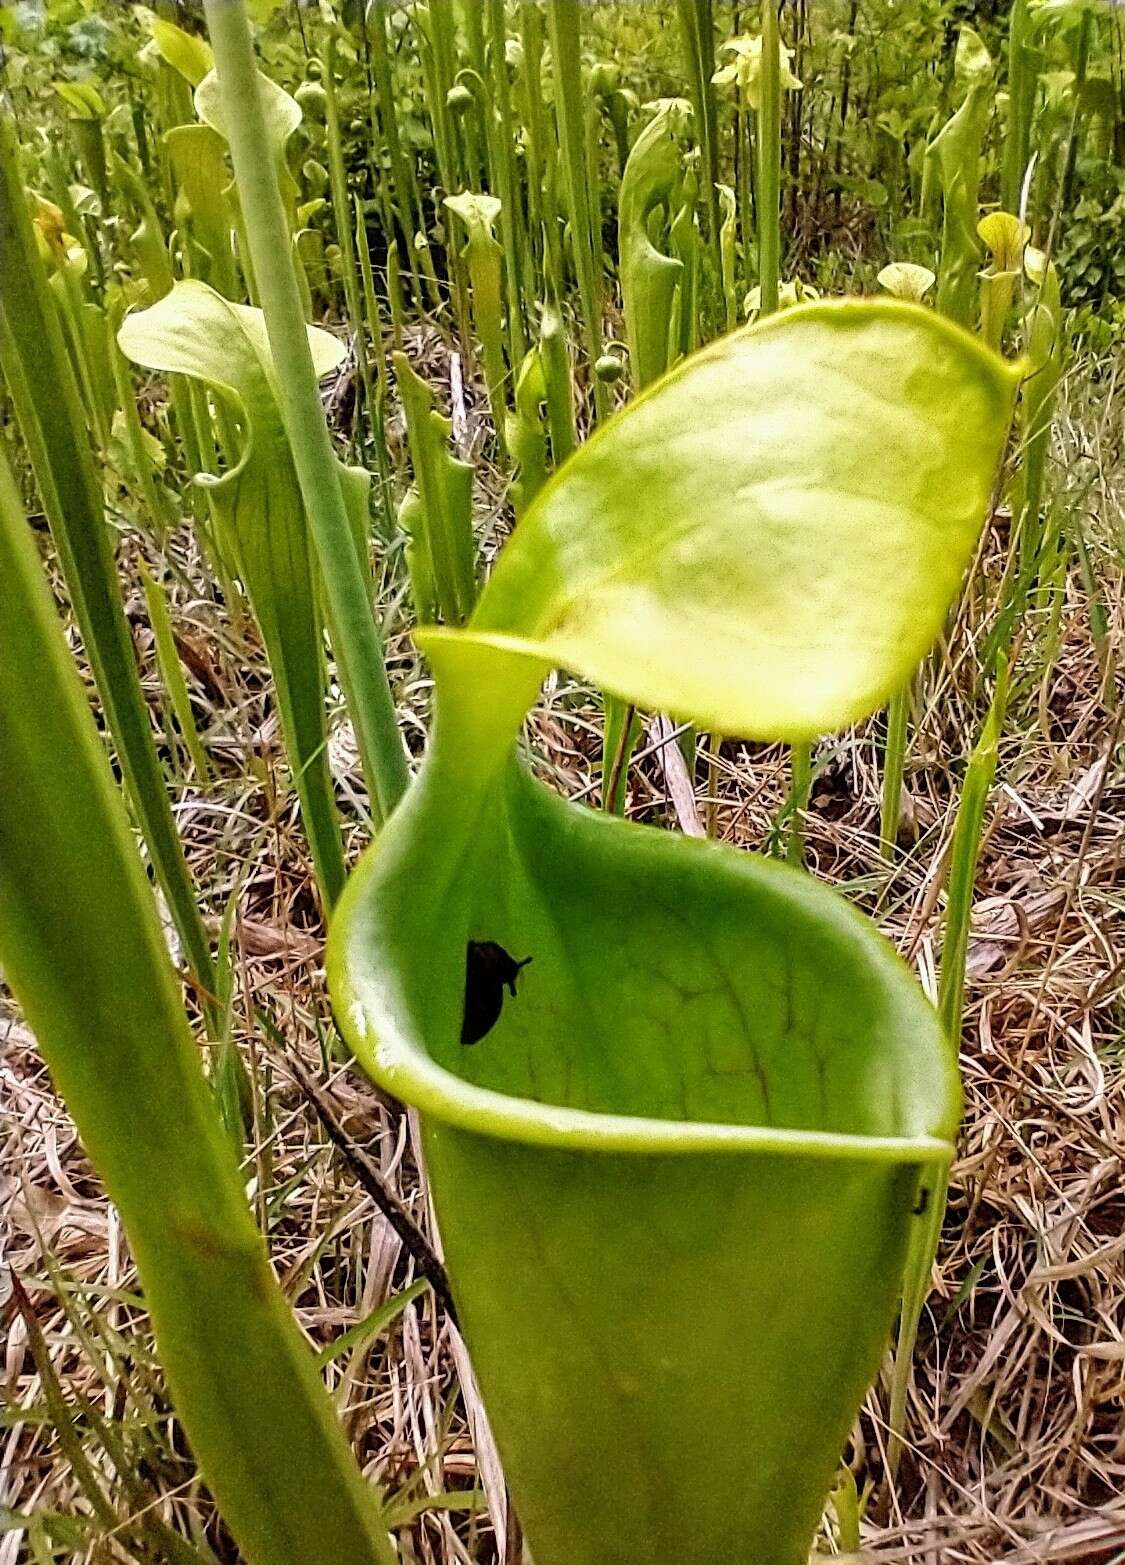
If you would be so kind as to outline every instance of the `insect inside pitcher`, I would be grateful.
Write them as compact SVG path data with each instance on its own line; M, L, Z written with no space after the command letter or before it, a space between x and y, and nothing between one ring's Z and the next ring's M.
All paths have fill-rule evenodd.
M532 961L531 957L516 961L501 945L491 941L470 941L467 948L465 997L461 1039L463 1045L474 1045L494 1027L500 1016L506 987L512 998L517 997L516 982L520 972Z

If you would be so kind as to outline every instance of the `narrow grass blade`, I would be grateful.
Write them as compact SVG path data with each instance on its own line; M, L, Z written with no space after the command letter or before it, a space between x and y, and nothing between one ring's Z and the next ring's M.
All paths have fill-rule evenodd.
M359 1347L384 1333L415 1299L431 1286L426 1279L419 1279L404 1290L388 1299L318 1352L316 1363L320 1366L328 1365L345 1353Z
M171 617L162 584L151 576L142 565L142 584L162 679L183 740L200 786L207 787L212 781L210 768L194 719L190 699L176 647Z
M1002 658L998 667L994 696L982 731L969 763L955 824L952 847L945 939L941 958L938 1007L949 1036L955 1044L959 1041L962 1023L965 971L974 881L986 806L997 768L999 741L1007 705L1008 669Z
M883 857L889 859L893 857L899 829L908 734L910 699L910 686L906 686L891 698L887 708L887 733L883 763L880 827L880 849Z

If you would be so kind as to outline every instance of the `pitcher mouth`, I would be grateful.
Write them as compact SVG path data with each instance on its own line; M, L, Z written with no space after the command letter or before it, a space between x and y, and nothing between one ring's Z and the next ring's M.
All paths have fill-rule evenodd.
M846 939L852 969L860 962L886 1003L874 1008L867 1048L888 1051L888 1071L874 1071L866 1094L852 1085L830 1117L825 1103L821 1128L772 1122L767 1099L760 1105L740 1094L703 1096L695 1116L681 1115L673 1095L625 1091L564 1099L534 1077L481 1079L456 1041L467 1013L465 951L483 939L512 964L536 951L535 940L515 937L494 921L482 922L465 905L442 909L439 935L423 924L402 923L410 880L394 834L405 818L396 816L352 875L334 917L327 950L328 981L336 1017L356 1059L380 1088L441 1126L474 1136L561 1151L643 1156L707 1155L776 1156L895 1166L946 1166L952 1161L960 1098L956 1054L941 1034L938 1019L900 959L856 910L783 865L739 861L739 876L752 875L760 898L765 875L782 911L815 898L837 940ZM514 774L546 811L570 809L513 763ZM715 851L716 846L670 838L669 851L685 857ZM640 833L646 829L591 815L589 830ZM413 963L404 974L378 950L399 950L406 942ZM442 970L422 942L439 939L448 958ZM534 1050L535 1022L521 1017L525 1050ZM566 1051L577 1042L556 1026L553 1047ZM431 1053L424 1016L442 1047ZM442 972L440 997L433 999L436 972ZM878 1113L872 1111L871 1092L878 1094Z
M337 1010L353 1053L374 1081L384 1090L417 1111L455 1129L480 1136L555 1149L620 1154L784 1154L809 1158L899 1164L948 1164L955 1149L950 1141L936 1135L877 1135L719 1122L668 1119L577 1109L486 1088L467 1081L441 1065L401 1031L396 1021L383 1010L360 997L354 983L343 975L342 964L337 971L337 991L348 990Z

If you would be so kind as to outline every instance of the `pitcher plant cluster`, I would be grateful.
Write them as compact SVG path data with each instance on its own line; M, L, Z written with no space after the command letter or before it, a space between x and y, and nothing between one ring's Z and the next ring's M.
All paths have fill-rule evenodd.
M255 1565L396 1561L394 1500L361 1472L276 1280L244 1194L245 1083L231 1025L229 917L207 917L171 809L179 788L213 789L220 766L194 716L168 603L169 539L189 528L228 623L259 639L327 937L330 1000L358 1068L415 1115L455 1306L535 1565L639 1565L658 1551L685 1564L803 1565L822 1524L847 1543L838 1465L864 1395L886 1359L892 1484L959 1116L958 1053L974 870L1026 616L1063 592L1073 546L1051 501L1049 431L1069 348L1057 251L1081 162L1113 139L1120 82L1102 69L1115 19L1095 0L1013 0L1005 38L961 25L926 116L890 102L878 178L848 174L844 135L864 86L861 35L841 30L825 54L774 0L740 9L684 0L670 17L677 91L639 91L611 51L630 9L548 0L302 7L212 0L131 14L140 44L126 78L50 80L4 7L9 79L0 114L0 365L10 417L0 469L0 963L127 1232L177 1416L239 1550ZM961 613L981 626L983 723L965 773L950 862L937 1007L869 920L803 868L802 827L821 737L885 711L881 853L894 864L917 669ZM708 773L726 736L790 745L793 784L767 857L627 821L628 776L645 714L674 718L689 775ZM526 736L543 684L562 668L601 692L601 809L564 800L535 777ZM797 227L796 174L813 146L821 215L864 202L883 225L885 264L847 298ZM405 613L434 682L432 732L408 744L383 648L392 615ZM480 439L470 448L417 363L418 330L444 336L479 389ZM373 846L349 866L331 744L347 715ZM154 635L170 746L157 747L124 606L137 591ZM91 686L85 688L26 518L41 511ZM1001 579L974 570L983 527L999 508L1012 519ZM356 399L346 446L325 419L328 377ZM65 135L21 136L21 119L51 91ZM504 492L501 524L481 517L483 468Z

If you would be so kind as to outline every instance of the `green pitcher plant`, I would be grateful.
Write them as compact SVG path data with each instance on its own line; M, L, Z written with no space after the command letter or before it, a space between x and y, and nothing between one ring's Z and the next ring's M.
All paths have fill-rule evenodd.
M380 1087L415 1108L459 1314L535 1565L647 1565L656 1550L679 1565L804 1565L838 1461L893 1324L907 1244L949 1162L960 1109L955 1050L908 970L872 925L837 893L789 866L567 804L534 779L516 744L545 677L562 665L622 699L727 734L798 743L872 713L905 682L937 636L982 529L1019 372L935 311L884 299L803 305L719 340L678 365L593 434L534 497L465 625L418 632L436 676L435 729L421 773L346 887L330 934L329 977L338 1017L359 1061Z
M503 343L502 274L503 251L494 234L494 227L502 212L501 202L494 196L467 191L445 198L443 205L463 224L468 236L461 253L467 269L471 291L473 324L480 347L489 402L497 438L503 442L505 427L505 385L507 377Z
M927 148L926 157L936 169L943 193L943 218L936 308L962 324L970 325L981 252L977 236L982 150L993 95L993 62L979 35L967 24L960 29L955 58L955 80L965 94L960 106Z
M619 263L624 317L635 386L641 390L668 367L670 347L669 328L675 293L684 269L680 261L653 242L652 229L662 237L671 223L676 194L683 182L684 144L691 108L684 99L668 99L661 102L651 120L640 130L624 169L619 198Z
M275 370L261 310L231 302L204 282L180 281L159 301L126 317L117 338L124 355L142 366L201 383L237 428L238 449L228 452L234 464L220 477L199 478L211 502L216 537L232 572L240 577L254 609L276 684L279 717L325 908L331 908L344 880L344 862L327 753L327 673L323 652L324 624L320 589L302 498L278 404ZM366 472L337 463L358 554L365 553L369 478ZM310 326L308 336L316 373L322 377L338 366L345 350L335 336Z

